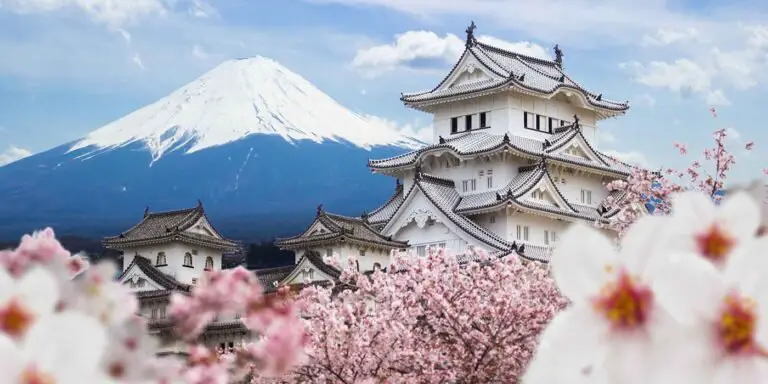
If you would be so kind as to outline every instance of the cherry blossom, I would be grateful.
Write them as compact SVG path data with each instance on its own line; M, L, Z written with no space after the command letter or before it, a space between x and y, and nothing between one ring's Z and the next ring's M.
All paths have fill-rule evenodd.
M669 332L673 332L675 325L658 305L656 294L651 288L655 269L653 265L654 256L665 250L652 240L661 235L663 228L660 217L647 216L637 221L626 234L618 252L611 240L593 228L580 224L573 224L558 242L551 259L552 274L561 292L571 301L571 305L557 316L542 334L541 341L542 348L537 355L546 361L558 361L558 369L553 370L549 364L536 363L528 373L530 382L557 382L557 375L588 376L593 369L605 369L604 373L611 383L649 383L653 368L661 362L655 359L654 348ZM560 354L557 358L551 357L552 353Z
M733 251L721 271L696 253L679 253L671 255L663 273L654 281L654 287L662 304L677 321L686 326L686 331L679 333L666 350L665 356L677 368L664 370L666 383L680 382L721 384L736 383L765 383L768 373L768 238L760 237L741 242Z
M277 380L261 376L254 379L255 383L299 382L312 383L350 383L369 382L378 383L515 382L520 379L535 349L539 333L557 311L565 305L545 267L535 262L525 262L512 255L502 259L492 259L481 249L470 250L471 255L459 255L461 260L474 259L478 260L459 263L457 258L443 250L430 249L426 257L417 257L410 253L395 253L388 269L369 272L357 272L353 257L345 261L336 260L336 265L345 270L338 285L330 286L307 286L297 297L302 303L309 341L305 362L294 369L291 375Z
M38 320L30 329L24 340L17 342L3 334L0 334L0 375L4 382L25 384L40 383L73 384L100 384L105 383L98 368L98 364L106 346L106 332L103 326L94 318L75 312L69 312L60 314L52 314Z
M8 336L19 339L24 338L28 330L40 318L53 313L59 296L58 285L51 273L39 266L26 271L16 280L4 270L0 269L0 331Z
M670 240L667 244L667 252L687 252L699 254L717 265L722 265L733 249L743 242L754 238L760 224L760 211L761 207L757 205L755 199L745 192L737 192L730 195L718 206L712 200L702 193L691 191L678 194L671 199L674 209L671 214L665 238Z

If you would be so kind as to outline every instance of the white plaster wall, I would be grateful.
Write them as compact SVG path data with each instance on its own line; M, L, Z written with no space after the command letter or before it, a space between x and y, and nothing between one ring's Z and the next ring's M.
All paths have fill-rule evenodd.
M123 250L123 268L128 268L136 253L152 261L153 265L156 263L158 253L162 251L166 253L166 258L167 266L157 267L162 272L168 274L174 277L179 281L183 283L191 284L193 279L198 279L203 275L205 263L205 259L209 256L213 258L214 270L221 269L223 254L220 250L209 249L178 242L174 242L166 244L136 248L132 248ZM184 256L186 252L191 252L197 250L196 256L193 252L193 268L183 266Z
M529 165L528 161L518 157L497 155L461 161L458 166L447 166L454 163L450 160L455 158L447 153L438 157L430 157L423 165L426 172L439 177L449 179L454 181L457 191L462 195L481 193L491 190L497 190L505 186L519 173L518 170L521 166ZM462 181L476 179L477 190L473 191L468 187L468 192L464 193ZM493 178L492 187L488 189L488 169L493 171L492 178ZM480 176L480 171L483 171L483 177Z
M550 167L550 173L558 188L568 201L574 203L581 203L581 190L587 190L592 192L592 206L597 206L607 197L608 191L604 185L614 179L593 174L585 173L575 170L568 171L559 167Z
M346 243L341 243L319 248L312 249L323 257L327 256L330 250L332 255L337 255L342 260L346 260L351 257L358 261L361 271L368 271L373 269L376 262L383 267L389 266L390 255L390 251L382 248L368 248ZM299 262L305 251L301 249L295 253L295 263ZM365 255L361 255L361 250L365 250Z
M467 242L460 238L445 225L439 222L428 223L424 228L419 228L416 223L412 221L403 228L399 229L396 236L398 240L404 241L408 241L411 248L414 252L418 246L430 246L445 243L447 249L456 252L462 251L467 248Z
M503 238L505 238L504 234L508 233L508 222L506 215L503 211L498 211L496 212L484 213L482 214L471 216L471 220L480 226L493 233L498 234ZM494 218L494 222L490 222L492 217Z
M505 212L506 229L506 233L497 233L504 236L505 240L521 242L539 245L545 245L545 236L544 231L555 232L558 238L560 238L570 223L565 221L555 220L540 216L517 212L510 210ZM529 228L529 236L527 241L523 239L518 241L517 236L517 225L526 226Z
M483 96L470 99L447 103L435 107L435 112L433 116L433 142L437 143L440 136L446 139L452 137L451 130L451 121L452 117L458 117L458 134L465 133L465 116L473 115L473 129L479 128L479 112L489 112L487 125L491 127L483 131L495 134L502 134L506 132L528 137L543 139L551 135L524 128L524 111L569 122L573 122L573 115L578 114L585 136L588 140L595 141L597 116L594 111L576 106L567 101L567 97L560 95L550 100L509 91L509 92Z

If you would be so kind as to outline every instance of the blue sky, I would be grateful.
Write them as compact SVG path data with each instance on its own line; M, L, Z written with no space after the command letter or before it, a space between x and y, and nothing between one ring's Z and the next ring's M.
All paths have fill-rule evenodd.
M768 3L760 1L586 0L206 0L0 0L0 160L45 150L73 140L167 94L225 60L258 55L270 57L303 76L347 107L415 132L429 127L429 116L403 108L398 94L433 87L451 66L469 20L475 20L479 34L514 43L525 43L525 49L550 51L556 42L564 49L566 70L585 86L614 100L630 100L632 107L626 116L601 123L601 148L653 166L682 166L687 163L675 152L671 142L685 142L694 154L710 142L713 129L728 128L732 133L730 143L738 157L736 177L742 179L757 175L768 163L768 135L764 127L768 77ZM740 150L744 142L755 140L755 151L749 155ZM719 113L714 120L708 110L714 105Z

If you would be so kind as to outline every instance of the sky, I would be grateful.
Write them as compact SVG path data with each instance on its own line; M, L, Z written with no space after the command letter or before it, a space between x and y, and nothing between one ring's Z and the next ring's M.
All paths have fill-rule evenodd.
M67 143L166 95L228 59L260 55L274 59L304 77L345 106L376 121L418 136L430 130L430 115L405 108L399 100L400 93L431 89L441 80L462 52L465 27L474 20L478 34L489 41L534 54L551 55L554 43L562 47L566 71L587 88L611 100L631 101L627 115L599 122L599 148L624 159L651 167L685 167L712 143L712 131L722 128L729 131L728 146L738 156L733 178L743 180L759 176L768 163L768 133L764 127L768 78L768 2L756 0L365 0L0 0L0 164ZM682 158L672 143L686 143L690 154ZM754 140L754 150L748 154L742 147Z

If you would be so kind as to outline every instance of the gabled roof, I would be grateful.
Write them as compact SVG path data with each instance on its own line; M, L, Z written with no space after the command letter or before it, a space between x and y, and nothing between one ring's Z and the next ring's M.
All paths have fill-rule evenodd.
M369 224L364 218L348 217L325 212L319 205L315 219L304 233L293 237L276 239L275 246L285 249L296 249L340 242L354 242L363 245L374 245L389 248L408 248L407 242L396 241L389 237L383 235ZM311 232L308 231L316 226L320 224L320 230Z
M280 267L257 270L252 271L256 275L265 291L269 292L277 290L280 283L295 269L296 265L289 265Z
M394 193L385 203L368 214L365 217L368 223L372 225L376 225L385 223L389 221L405 200L405 194L403 186L398 180Z
M532 57L479 42L474 38L473 31L468 29L467 41L464 52L446 77L435 87L428 91L402 94L401 100L408 106L417 108L449 99L476 94L490 93L511 88L524 92L549 98L561 91L570 91L580 96L584 104L605 112L606 116L625 112L629 107L627 102L622 103L603 99L602 95L588 90L565 73L562 66L561 56L562 52L556 47L555 51L558 57L555 61ZM481 64L487 72L493 74L492 78L450 87L448 83L449 79L455 78L456 73L465 69L460 64L471 57Z
M428 201L452 223L469 236L491 251L510 250L511 244L495 234L478 225L471 220L464 216L455 212L456 207L462 198L457 191L452 180L440 178L429 174L419 172L415 174L414 182L414 186L408 194L406 200L412 199L416 193L420 193L424 195ZM405 205L402 205L397 211L401 211Z
M191 288L190 285L178 282L176 279L162 272L153 266L150 260L140 255L136 255L131 263L120 275L117 280L121 281L134 266L142 272L151 280L166 290L172 291L170 290L189 292Z
M374 171L385 172L393 170L414 168L422 162L424 158L432 154L439 154L447 151L458 157L472 157L507 150L518 154L519 156L536 159L546 156L550 161L566 165L589 169L597 172L620 176L628 176L631 172L632 166L609 157L599 152L592 147L578 128L578 124L575 123L566 127L554 138L558 141L547 140L541 141L536 139L507 134L501 135L492 134L485 132L468 132L449 139L441 139L439 143L426 146L420 149L389 158L376 160L369 160L368 165ZM593 161L555 151L568 143L579 139L584 140L588 147L595 155L599 161Z
M307 251L298 262L294 265L252 271L257 277L267 293L277 290L281 286L285 285L288 278L293 275L301 265L308 263L316 269L331 278L333 282L337 282L341 274L340 270L324 262L321 256L315 252Z
M233 251L238 250L240 246L237 242L223 238L215 228L209 223L213 235L194 233L187 231L202 218L207 218L202 203L198 202L197 206L193 208L160 212L150 212L146 209L142 219L138 224L119 235L105 238L103 242L107 248L118 249L122 248L166 243L172 241L179 241L201 246L210 247L227 251Z

